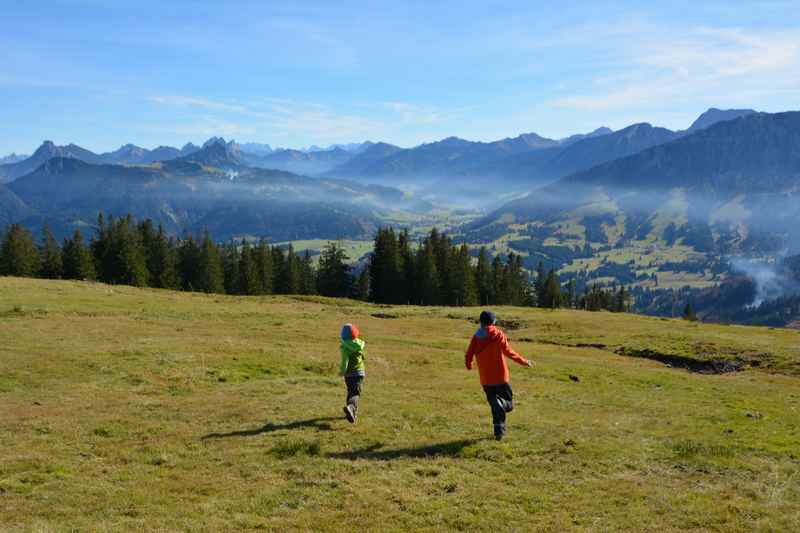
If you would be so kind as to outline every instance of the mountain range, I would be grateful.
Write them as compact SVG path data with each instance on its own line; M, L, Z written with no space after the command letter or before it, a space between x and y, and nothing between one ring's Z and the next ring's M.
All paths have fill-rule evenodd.
M70 157L54 157L32 172L0 188L0 221L19 222L37 231L46 222L58 236L66 236L76 227L91 226L100 211L122 214L130 213L140 218L150 218L163 225L170 234L197 233L207 229L220 239L245 236L264 237L274 241L313 238L329 239L368 237L381 221L377 213L412 207L406 195L396 189L380 186L369 186L341 180L310 178L283 171L238 166L236 171L193 161L190 154L180 158L147 166L128 166L109 164L93 164ZM197 151L203 159L221 164L229 162L229 146L216 141Z
M800 231L793 222L800 214L800 111L775 114L746 113L733 120L718 122L706 128L684 133L662 144L573 173L504 205L468 227L467 234L473 242L491 242L497 234L508 240L518 236L531 261L544 260L560 267L583 255L601 252L609 259L616 256L612 249L628 250L625 255L651 256L640 270L652 275L653 254L670 249L673 261L706 264L736 254L767 256L800 249ZM677 245L682 246L679 255L673 247ZM575 246L584 251L574 253Z

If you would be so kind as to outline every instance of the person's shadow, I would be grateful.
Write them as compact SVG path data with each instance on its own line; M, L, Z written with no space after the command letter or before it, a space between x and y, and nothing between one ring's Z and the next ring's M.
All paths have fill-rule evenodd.
M329 453L325 455L330 458L353 460L358 459L379 460L386 461L404 458L460 457L465 448L486 439L481 438L477 439L466 439L416 447L389 449L382 449L385 444L379 443L359 449L349 451Z
M329 431L334 430L329 421L339 420L341 418L333 417L320 417L279 424L269 423L257 428L236 431L225 433L212 433L201 437L201 440L235 437L249 437L282 430L290 430L304 428L313 428L319 431Z

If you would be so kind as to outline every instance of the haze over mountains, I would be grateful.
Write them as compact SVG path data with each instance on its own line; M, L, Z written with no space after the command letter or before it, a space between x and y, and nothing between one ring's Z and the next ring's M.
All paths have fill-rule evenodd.
M749 110L708 110L685 131L678 132L639 123L615 132L605 128L556 140L529 133L492 142L473 142L453 137L407 149L384 143L367 142L321 150L274 150L267 145L241 144L214 136L199 147L189 144L180 149L164 146L149 150L128 144L113 152L97 154L74 144L59 146L46 140L29 158L0 166L1 180L8 185L0 191L3 221L54 219L61 226L92 222L92 213L113 206L115 210L168 221L171 231L179 232L210 224L211 213L225 213L224 236L237 234L233 227L237 202L244 202L244 195L235 195L232 188L259 182L260 208L273 207L276 202L300 202L309 210L311 205L355 205L362 199L369 208L353 210L359 222L336 222L338 236L356 236L362 229L380 223L369 210L390 207L420 211L432 207L420 199L428 197L460 201L455 191L485 190L478 199L485 206L499 205L507 191L528 192L548 182L556 185L496 211L498 218L512 216L516 221L531 220L540 215L535 198L557 196L564 184L607 182L613 175L617 185L630 185L649 171L648 163L658 168L657 180L674 178L683 153L697 159L696 170L705 172L715 168L707 160L719 157L717 145L699 143L712 133L740 144L744 136L767 132L778 115L755 114ZM761 172L784 172L789 170L757 156L781 146L780 132L775 131L765 138L759 153L748 140L749 151L731 148L730 167L748 169L759 160ZM669 153L669 157L629 168L631 156L652 157L652 153ZM736 124L745 119L759 123L741 131L715 128L719 123ZM309 237L331 234L312 224L294 233ZM267 232L266 224L244 225L241 233ZM683 186L696 167L682 170L685 175L672 186ZM381 183L383 187L360 185L369 195L355 194L356 184ZM415 196L404 195L395 188L412 186L418 191ZM226 204L210 207L207 197ZM715 178L706 176L704 183L707 189ZM332 198L331 191L342 192L342 198ZM483 225L494 224L488 216ZM556 204L546 204L551 213ZM491 189L499 191L493 198Z

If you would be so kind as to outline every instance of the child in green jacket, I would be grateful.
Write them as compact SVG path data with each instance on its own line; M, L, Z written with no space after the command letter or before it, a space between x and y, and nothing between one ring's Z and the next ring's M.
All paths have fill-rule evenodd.
M365 373L364 359L365 355L365 342L359 338L359 330L354 324L345 324L342 328L340 336L341 340L340 349L341 355L340 376L344 376L347 389L347 397L344 412L347 419L350 423L354 423L357 416L358 404Z

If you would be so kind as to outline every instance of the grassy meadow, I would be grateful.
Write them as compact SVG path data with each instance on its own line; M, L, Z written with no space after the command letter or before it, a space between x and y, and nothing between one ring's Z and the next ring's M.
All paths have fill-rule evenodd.
M511 308L495 308L516 350L536 361L533 370L511 365L516 404L505 441L493 441L490 415L476 373L463 368L463 352L475 327L476 308L385 307L325 298L243 297L193 294L86 283L0 278L0 531L215 531L240 530L393 531L397 530L586 531L800 531L800 331L701 324L628 315ZM351 426L342 417L345 389L338 375L338 328L349 320L358 324L367 343L367 375L358 422ZM743 370L722 374L692 372L651 358L679 361L736 361Z

